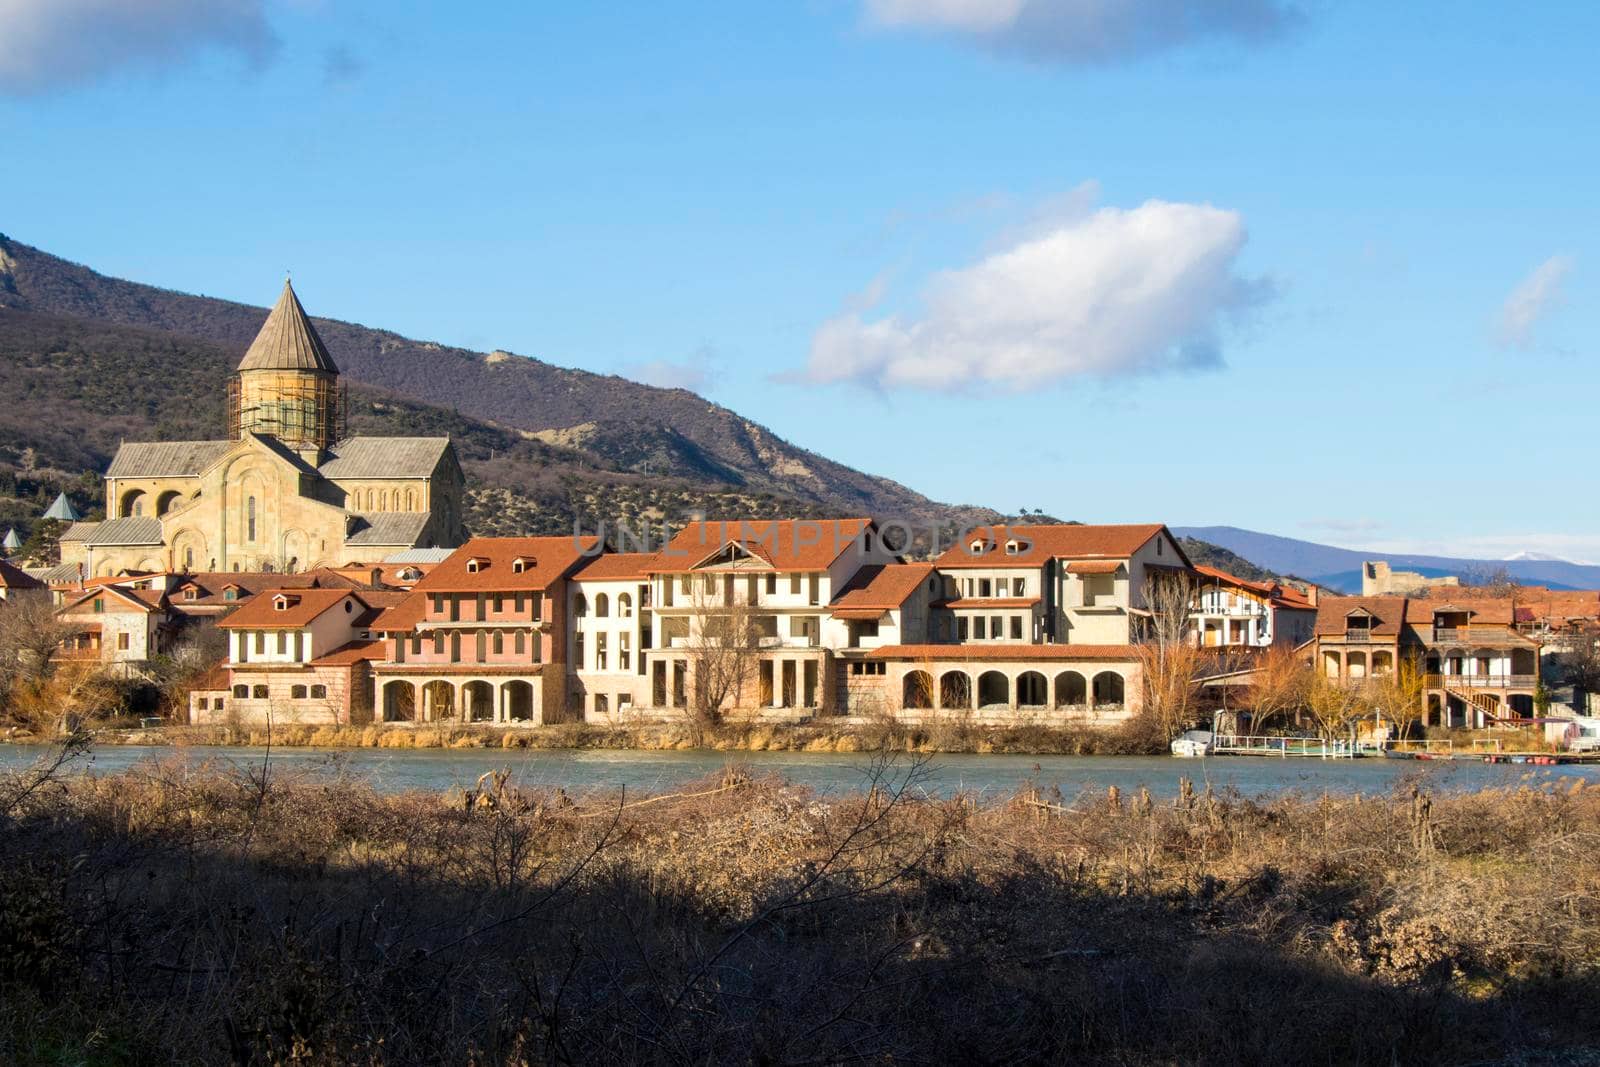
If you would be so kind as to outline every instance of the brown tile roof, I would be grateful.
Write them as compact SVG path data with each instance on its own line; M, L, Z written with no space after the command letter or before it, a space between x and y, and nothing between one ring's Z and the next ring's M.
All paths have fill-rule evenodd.
M237 369L241 371L264 370L312 370L337 375L338 368L297 298L287 279L278 301L272 308Z
M692 570L728 544L737 544L778 571L823 572L872 526L872 520L865 518L842 519L740 520L695 522L691 524L672 538L651 569L654 573L675 573Z
M0 586L9 589L22 590L43 588L44 583L29 575L19 568L8 562L0 559Z
M945 662L974 661L1128 662L1139 660L1139 649L1134 645L1014 644L930 644L885 646L871 651L866 658L873 659Z
M659 558L656 553L633 553L607 552L587 559L571 576L575 580L583 581L644 580L649 576L651 568Z
M940 601L935 603L935 607L953 610L1000 609L1030 608L1040 602L1040 596L1032 597L1004 597L994 598L966 597Z
M67 602L57 609L57 614L69 614L82 605L96 597L113 596L123 604L123 611L131 609L146 613L150 613L159 610L159 603L153 604L137 594L142 591L125 589L114 586L106 586L99 588L87 589L78 595L76 599ZM110 614L115 612L109 611L100 614Z
M1364 612L1375 617L1371 632L1378 637L1397 637L1406 619L1406 598L1394 596L1353 597L1325 597L1320 600L1314 632L1320 636L1344 636L1347 617L1353 613Z
M1189 562L1163 523L1107 525L998 525L973 528L935 561L941 567L985 567L1038 566L1048 559L1089 559L1094 558L1127 559L1159 533L1166 533L1177 551L1180 566ZM1011 539L1019 542L1019 552L1009 555L1004 548ZM969 546L975 539L985 546L979 554L971 553Z
M224 629L301 629L348 597L354 601L355 606L350 615L353 621L369 609L361 597L351 590L340 589L299 588L279 590L266 590L246 601L233 613L217 624ZM289 598L289 606L281 610L275 605L279 596Z
M863 566L845 584L833 600L830 609L836 616L842 611L857 611L874 610L878 612L900 608L934 570L932 563L914 564L878 564Z
M1469 624L1478 626L1489 625L1511 626L1514 621L1514 604L1510 598L1477 598L1459 602L1454 598L1431 597L1419 600L1415 599L1407 600L1406 619L1410 625L1432 628L1435 612L1455 613L1470 612Z
M387 607L381 614L368 625L368 629L378 632L410 632L424 619L426 608L426 594L413 591L402 597L395 605Z
M217 664L189 684L188 688L190 692L207 692L226 691L230 684L230 677L228 669L224 664Z
M359 662L382 661L386 656L385 641L352 641L310 662L312 666L348 666Z
M413 589L421 592L499 592L542 591L574 569L598 543L596 537L551 536L547 537L484 537L471 539L423 578ZM469 570L469 560L484 561L480 570ZM513 569L514 560L523 559L525 569L519 572Z
M1065 568L1068 573L1079 574L1107 574L1117 572L1124 564L1119 560L1091 560L1089 561L1077 561L1068 563Z

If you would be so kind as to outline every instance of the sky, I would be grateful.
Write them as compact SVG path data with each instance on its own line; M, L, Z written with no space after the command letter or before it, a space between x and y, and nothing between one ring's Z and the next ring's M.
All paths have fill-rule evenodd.
M347 0L0 0L0 232L109 274L186 291L269 305L286 270L311 313L701 392L795 443L941 499L1088 521L1237 526L1356 548L1495 557L1526 551L1600 562L1600 494L1594 491L1600 224L1596 208L1599 6L1250 0L791 0L780 2L459 4Z

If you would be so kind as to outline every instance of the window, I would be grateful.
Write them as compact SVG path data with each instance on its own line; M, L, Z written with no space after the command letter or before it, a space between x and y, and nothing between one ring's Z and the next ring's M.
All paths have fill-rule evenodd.
M992 639L998 640L1004 638L1004 616L990 616L990 634Z
M1021 640L1023 637L1023 617L1019 615L1011 616L1010 637L1015 640Z
M522 574L526 569L527 561L520 556L512 561L511 571L515 574Z
M1157 537L1156 544L1156 554L1159 556L1163 555L1163 539Z
M504 595L496 593L492 599L492 610L497 614L503 613L504 609Z
M812 574L809 578L809 587L808 602L813 605L820 604L820 575Z
M433 635L433 653L441 656L444 652L444 645L445 637L443 631L436 631Z
M618 616L622 618L631 618L633 615L633 605L631 596L626 593L620 593L618 597L617 605L618 609Z
M765 578L765 591L767 595L776 595L777 589L777 577L776 573L768 573Z
M514 652L517 654L524 654L526 650L526 633L523 631L517 631L515 635L514 646Z
M232 691L233 696L238 699L245 699L249 697L249 687L242 684L233 686Z
M691 576L687 574L680 575L679 586L679 591L683 594L688 596L691 592Z
M963 616L957 618L957 636L959 641L966 641L969 636L969 619Z
M184 566L186 570L193 570L193 547L186 547L184 557Z
M493 653L497 655L502 654L504 650L504 635L502 631L495 631L493 635L492 642Z
M992 593L991 580L987 578L980 578L978 581L978 596L984 598L991 597Z
M277 635L277 653L281 655L286 655L288 651L288 636L287 632L280 631Z
M1019 550L1019 546L1017 541L1013 539L1007 541L1005 547L1006 554L1013 556L1017 555Z
M1013 579L1013 595L1017 597L1022 597L1026 595L1026 580L1022 577L1017 577Z
M790 574L790 588L789 590L791 595L796 595L800 594L802 577L799 573Z
M595 599L595 616L601 618L609 617L609 597L604 593L598 593Z
M466 566L468 573L478 573L488 568L489 562L488 560L476 557L468 558Z
M325 699L327 696L327 689L325 685L318 684L310 686L310 696L314 699Z
M291 699L298 700L303 700L307 698L307 687L302 684L298 684L291 687Z
M264 631L257 631L254 635L254 650L256 654L261 655L265 654L266 648L266 635Z
M573 608L575 617L582 618L586 617L588 613L588 606L586 597L583 594L579 593L574 596L574 604Z
M708 596L716 592L717 581L716 576L708 574L703 577L702 584L704 593Z
M255 542L257 538L256 511L256 499L253 495L247 499L247 530L246 541Z
M608 654L607 649L607 633L601 632L596 635L595 648L595 669L599 671L605 671L607 667Z
M461 661L461 636L460 632L453 632L450 636L450 661L454 663Z
M964 591L963 595L969 597L975 596L976 584L973 578L968 577L963 580Z
M263 684L254 686L252 692L253 699L266 699L268 696L268 687Z
M183 599L187 601L192 601L198 598L198 594L196 589L191 587L185 589L184 592Z
M982 640L986 639L986 619L980 616L976 616L972 618L973 636L975 640Z
M237 589L231 587L224 590L223 597L225 601L235 601L237 598Z
M607 714L609 710L609 702L607 694L595 694L594 699L595 712L598 714Z
M98 597L93 600L93 611L97 613L102 613L105 609L105 602L103 598Z
M219 711L224 709L225 705L225 698L221 697L217 697L213 699L212 704L213 709Z
M618 669L625 672L631 668L630 634L623 631L619 636L618 661Z
M118 634L118 642L117 646L119 650L129 650L131 645L131 635L125 631Z

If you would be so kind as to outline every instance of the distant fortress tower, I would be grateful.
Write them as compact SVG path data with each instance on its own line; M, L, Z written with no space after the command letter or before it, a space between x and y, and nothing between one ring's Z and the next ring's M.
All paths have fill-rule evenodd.
M300 453L314 466L345 435L346 401L338 369L287 280L281 294L229 383L229 439L241 440L247 432L271 436Z

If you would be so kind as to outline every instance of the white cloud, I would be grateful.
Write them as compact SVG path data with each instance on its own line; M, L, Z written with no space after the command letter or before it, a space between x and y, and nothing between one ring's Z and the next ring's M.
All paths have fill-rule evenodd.
M1562 284L1574 265L1572 256L1556 255L1546 260L1512 290L1499 311L1494 324L1494 335L1497 343L1504 347L1527 349L1532 346L1536 327L1549 313L1561 305L1563 298Z
M207 46L237 52L254 64L263 63L278 46L263 13L264 0L0 0L0 92L30 93L89 81L124 66L171 63Z
M1152 53L1209 38L1258 41L1276 38L1300 23L1300 12L1283 0L864 0L867 20L881 27L932 30L964 35L987 48L1045 62L1102 63Z
M1238 277L1234 265L1247 237L1241 215L1210 206L1152 200L1134 209L1103 208L1055 219L967 267L937 275L923 293L923 313L917 317L888 316L869 321L865 307L849 307L816 330L803 379L815 382L855 381L880 387L947 389L973 383L1020 389L1076 377L1109 377L1221 366L1219 331L1223 318L1261 299L1267 285Z

